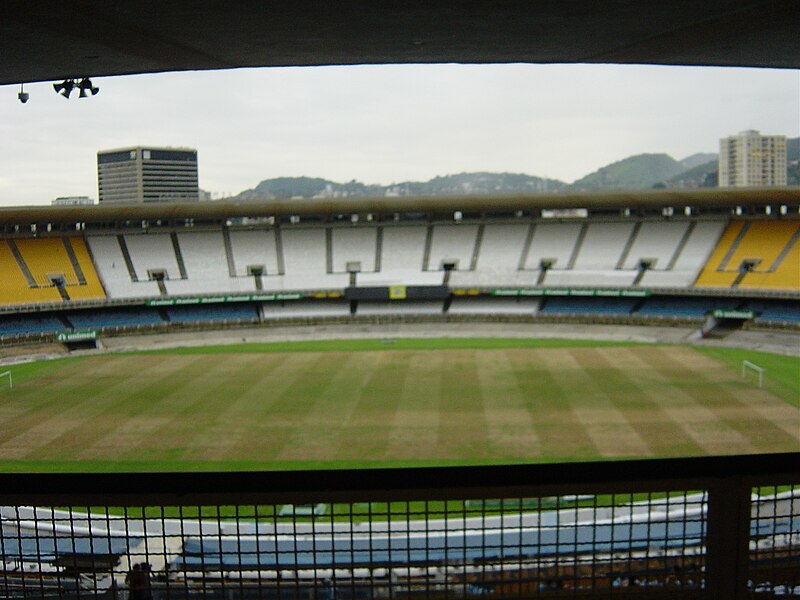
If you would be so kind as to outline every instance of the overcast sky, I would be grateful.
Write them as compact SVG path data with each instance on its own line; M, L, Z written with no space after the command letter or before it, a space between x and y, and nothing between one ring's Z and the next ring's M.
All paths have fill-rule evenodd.
M199 150L200 187L215 194L235 194L271 177L308 175L334 180L384 184L470 171L519 172L571 182L609 163L638 153L665 152L679 160L697 152L717 152L719 138L747 129L793 137L800 135L800 70L691 68L594 65L404 65L380 66L234 70L103 78L93 80L102 90L93 98L66 100L54 92L50 83L29 84L30 101L24 105L17 101L18 87L0 87L0 205L47 204L57 196L84 195L97 198L96 151L132 145L187 146Z

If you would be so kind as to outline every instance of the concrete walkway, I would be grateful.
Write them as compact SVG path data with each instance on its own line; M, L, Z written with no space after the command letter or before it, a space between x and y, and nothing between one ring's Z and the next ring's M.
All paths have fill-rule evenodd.
M800 356L800 332L764 330L746 330L735 332L722 340L699 340L692 337L697 327L640 326L531 323L485 323L463 322L439 323L427 323L306 325L302 326L277 326L194 332L185 332L103 338L104 350L112 352L263 342L345 339L422 338L490 337L503 338L581 339L732 347L743 348L789 355Z

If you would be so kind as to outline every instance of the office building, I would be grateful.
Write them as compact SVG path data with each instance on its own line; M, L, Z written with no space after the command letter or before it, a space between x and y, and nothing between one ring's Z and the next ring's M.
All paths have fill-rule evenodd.
M719 165L719 187L744 187L787 186L786 136L778 135L761 135L758 131L750 130L720 140Z
M199 196L197 150L188 148L157 148L140 146L128 148L100 151L97 156L99 204L119 203L182 202L198 202Z

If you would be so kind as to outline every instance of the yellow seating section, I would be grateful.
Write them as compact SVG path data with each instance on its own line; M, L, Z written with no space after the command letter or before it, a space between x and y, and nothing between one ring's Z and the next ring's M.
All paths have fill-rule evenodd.
M6 305L60 302L61 298L55 287L43 288L30 288L7 242L3 240L0 244L0 303Z
M738 287L749 288L757 288L780 289L800 290L800 239L794 245L774 272L770 273L752 272L746 275L740 283Z
M106 295L89 253L85 240L81 237L70 237L66 238L71 245L78 264L84 276L85 284L77 286L71 286L66 289L71 299L75 300L82 299L105 299Z
M724 258L729 252L745 224L743 221L733 221L726 229L718 244L696 282L696 287L730 287L739 276L739 268L744 260L761 260L758 264L740 280L738 287L751 288L800 290L800 242L796 239L789 251L776 266L776 262L787 248L800 228L800 221L752 221L725 265L721 265Z
M79 237L53 237L47 238L16 239L12 240L37 286L31 287L25 277L12 251L9 240L0 240L0 304L10 305L58 302L63 301L57 288L51 284L48 275L60 275L64 277L66 291L70 299L104 299L106 296L83 239ZM71 244L73 251L86 283L81 284L65 247L65 242Z
M47 286L51 285L48 275L63 275L66 285L78 285L78 279L65 248L63 238L42 238L20 239L14 241L23 260L38 286Z
M729 249L736 239L745 222L735 221L730 223L723 233L711 256L702 271L695 284L696 287L729 287L734 281L737 274L735 271L731 273L719 272L718 269Z

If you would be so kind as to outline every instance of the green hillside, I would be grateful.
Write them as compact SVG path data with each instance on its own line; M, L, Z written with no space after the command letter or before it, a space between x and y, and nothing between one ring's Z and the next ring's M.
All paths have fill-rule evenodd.
M365 184L355 180L345 183L338 183L327 179L311 177L282 177L263 180L255 187L239 194L234 200L250 200L308 198L320 197L343 198L398 196L488 195L550 193L566 190L589 191L623 189L646 189L654 187L717 187L717 154L697 153L678 161L664 153L635 155L605 166L569 185L561 181L520 173L467 172L435 177L427 181L408 181L382 185ZM788 185L800 185L800 138L787 139Z
M684 170L683 165L668 155L663 154L641 154L627 158L604 167L574 182L570 187L576 190L633 189L649 188L668 179Z

